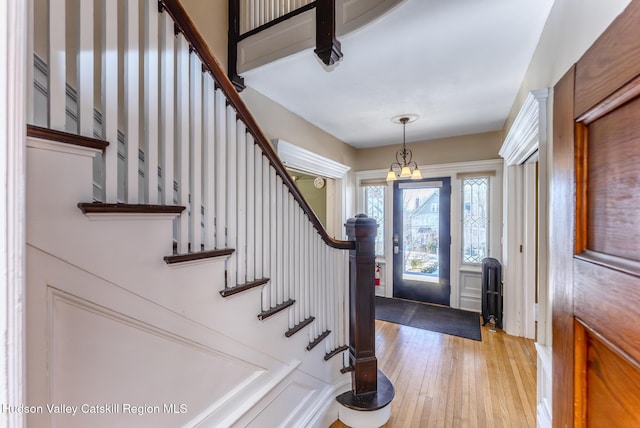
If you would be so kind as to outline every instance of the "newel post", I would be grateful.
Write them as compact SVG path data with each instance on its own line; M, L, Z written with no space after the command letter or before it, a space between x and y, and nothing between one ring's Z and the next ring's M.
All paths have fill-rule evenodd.
M376 220L362 214L348 220L346 224L346 231L348 240L356 242L355 250L350 250L349 258L350 292L350 362L353 368L352 377L353 391L355 395L377 391L377 360L375 354L375 291L374 287L375 261L375 238L378 226Z
M346 408L340 411L339 416L342 421L353 426L347 421L358 421L358 412L368 412L367 421L376 420L379 427L390 417L390 403L395 393L393 386L389 380L377 367L377 359L375 354L375 239L378 226L376 220L361 213L354 218L349 219L345 225L348 240L355 241L355 249L349 251L349 290L350 295L349 358L352 369L352 389L338 396L337 400ZM361 426L359 421L355 426Z

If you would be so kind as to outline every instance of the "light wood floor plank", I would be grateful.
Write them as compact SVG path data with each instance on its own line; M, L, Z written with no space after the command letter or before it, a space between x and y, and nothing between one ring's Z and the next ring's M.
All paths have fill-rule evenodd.
M490 332L488 327L482 327L482 342L465 339L376 320L376 353L379 367L392 381L396 389L396 396L392 404L392 415L385 428L460 427L480 428L487 427L519 427L528 428L535 427L536 365L535 347L532 340L509 336L502 332ZM338 421L331 428L345 428L344 424Z

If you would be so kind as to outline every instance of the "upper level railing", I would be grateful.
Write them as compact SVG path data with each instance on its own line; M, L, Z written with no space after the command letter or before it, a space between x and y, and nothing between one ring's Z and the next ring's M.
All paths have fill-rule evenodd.
M68 9L66 0L49 0L35 3L47 9L31 16L47 16L48 25L35 25L30 48L45 46L38 70L30 71L36 81L30 108L33 124L106 140L111 143L95 166L96 200L108 204L182 205L186 211L175 221L174 242L167 242L167 253L185 254L228 249L235 249L227 263L226 290L253 283L267 284L262 289L262 315L267 316L272 308L296 301L289 311L289 324L292 329L311 318L317 319L309 329L310 343L330 330L334 332L326 346L328 352L344 346L348 337L348 283L347 250L355 247L354 243L330 237L294 183L266 137L177 0L79 1L76 9ZM78 34L69 40L65 34Z
M328 66L332 65L342 59L341 45L336 36L336 0L229 0L228 75L231 82L240 91L244 89L244 80L238 73L238 48L241 41L258 33L309 10L315 9L315 33L316 47L314 51L320 60Z
M315 0L239 0L240 33L241 36L264 25L277 20L301 9L310 4L315 3Z

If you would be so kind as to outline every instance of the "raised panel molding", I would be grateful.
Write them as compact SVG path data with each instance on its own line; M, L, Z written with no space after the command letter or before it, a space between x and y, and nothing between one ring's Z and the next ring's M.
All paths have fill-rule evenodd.
M164 401L187 405L188 414L156 419L154 414L130 419L121 406L116 419L102 413L102 419L87 421L92 418L71 418L46 413L29 415L29 424L35 426L81 426L230 426L246 414L299 368L301 362L297 360L285 363L198 322L69 264L34 247L27 246L28 265L32 267L28 280L27 321L29 341L27 403L117 403L158 405L162 414ZM328 385L316 379L316 390Z
M460 309L481 312L481 299L482 295L481 278L481 272L474 272L461 270L460 275Z
M188 339L55 289L48 288L50 321L50 402L77 405L99 403L115 403L118 412L107 419L111 425L135 425L141 421L140 415L130 412L126 406L145 406L147 415L141 420L153 426L180 425L197 422L202 413L213 413L241 390L267 371L263 368ZM74 416L64 415L51 415L52 425L77 426L97 426L106 421L104 415L87 414L81 411ZM185 413L169 413L165 405L184 405Z

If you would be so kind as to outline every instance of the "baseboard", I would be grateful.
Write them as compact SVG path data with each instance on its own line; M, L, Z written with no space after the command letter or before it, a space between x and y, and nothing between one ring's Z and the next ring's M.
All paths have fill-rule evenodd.
M345 374L341 380L332 387L327 389L317 401L315 406L308 408L306 413L299 418L300 426L311 428L325 428L329 426L338 419L338 412L340 404L336 400L337 396L351 389L351 378L350 374Z

